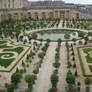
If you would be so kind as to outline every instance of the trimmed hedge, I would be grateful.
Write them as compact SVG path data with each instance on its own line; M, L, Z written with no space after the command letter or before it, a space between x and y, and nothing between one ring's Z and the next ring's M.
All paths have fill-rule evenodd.
M29 47L25 52L15 64L10 70L0 70L0 72L11 72L22 59L27 53L30 49L32 47L30 46L29 46L21 44L15 45L13 41L9 39L5 39L10 41L12 45L19 46L25 46Z
M92 73L91 75L87 75L85 71L82 59L80 53L79 48L80 48L82 47L77 47L78 57L80 62L82 73L84 77L92 77Z

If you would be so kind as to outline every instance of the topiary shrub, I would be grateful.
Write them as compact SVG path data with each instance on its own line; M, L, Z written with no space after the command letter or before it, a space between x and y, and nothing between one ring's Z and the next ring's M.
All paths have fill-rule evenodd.
M52 88L47 92L57 92L57 88L53 87L54 88Z
M34 74L38 74L39 70L38 69L34 69L33 72Z
M68 61L67 66L67 68L71 68L72 65L70 61Z
M90 85L92 82L90 78L86 78L84 82L85 82L86 85Z
M14 92L14 86L15 85L11 84L9 86L8 84L7 91L8 92Z
M22 77L21 73L19 72L15 72L11 77L11 82L17 85L20 81L20 80Z
M75 74L76 78L78 76L77 71L76 69Z
M75 76L70 72L72 71L68 71L67 74L66 78L66 82L69 84L75 84Z
M56 87L56 86L58 82L58 78L57 71L54 71L54 72L51 77L51 79L52 87Z
M60 63L58 62L56 62L52 65L56 68L59 68L60 67Z

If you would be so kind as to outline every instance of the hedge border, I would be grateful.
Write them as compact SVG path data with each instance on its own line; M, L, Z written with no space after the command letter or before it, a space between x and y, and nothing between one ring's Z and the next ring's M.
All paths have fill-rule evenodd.
M9 40L10 41L12 45L19 46L20 45L24 46L29 47L19 59L13 66L10 70L0 70L0 72L11 72L22 59L31 48L31 46L29 46L21 44L15 45L13 41L9 39L3 39L5 40Z
M91 44L90 46L86 46L78 47L77 48L78 57L80 62L82 73L84 77L92 77L92 73L91 75L87 74L86 73L84 67L82 58L80 54L79 48L88 47L90 47L91 46L92 48Z

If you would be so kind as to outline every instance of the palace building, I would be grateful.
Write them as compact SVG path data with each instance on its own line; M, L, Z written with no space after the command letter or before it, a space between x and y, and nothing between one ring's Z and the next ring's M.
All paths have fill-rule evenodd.
M84 5L78 5L66 3L62 1L56 0L53 1L51 0L38 1L34 2L25 0L0 0L0 22L3 21L10 20L14 20L29 19L27 18L34 19L43 19L52 18L50 19L56 18L60 18L62 20L66 18L72 18L76 19L83 18L91 18L91 14L92 10L91 12L92 8L91 10L92 7L90 6L88 7ZM87 10L88 8L89 10L89 11Z

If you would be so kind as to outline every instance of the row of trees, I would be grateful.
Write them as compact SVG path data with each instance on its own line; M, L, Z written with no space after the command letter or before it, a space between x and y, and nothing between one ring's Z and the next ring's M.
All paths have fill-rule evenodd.
M3 91L6 92L6 91L9 92L14 92L15 89L18 89L18 85L21 81L22 77L23 79L23 74L26 73L26 67L30 66L27 64L30 63L31 63L33 58L35 54L35 51L39 50L39 49L41 45L40 43L39 45L35 42L34 41L35 44L32 52L31 50L30 52L27 56L25 61L26 62L22 61L22 64L21 64L23 68L24 69L20 69L20 71L17 67L16 70L16 72L12 74L11 79L11 83L9 84L7 83L5 84L6 90ZM28 81L29 86L28 84L29 87L32 83L34 83L35 78L36 80L36 75L34 75L38 72L35 68L33 71L33 75L24 76L26 77L24 78L27 83ZM32 92L30 90L32 89L28 89L24 92ZM37 47L38 47L38 48L37 49ZM31 78L30 79L30 77L31 77ZM28 80L27 81L27 79L28 79ZM2 92L2 91L1 90L1 92Z
M68 63L67 64L67 68L69 69L67 73L66 80L67 84L68 84L66 88L67 92L80 92L84 89L81 89L80 85L81 87L81 83L79 81L77 82L76 83L77 80L76 79L78 76L76 64L76 61L74 51L73 45L72 43L69 49L69 45L67 41L66 43L67 53L67 59ZM90 92L90 89L89 84L90 86L92 82L91 78L88 77L84 79L84 82L86 86L85 90L87 91L85 92ZM76 71L74 72L71 72L73 68L73 71ZM75 84L77 83L77 85ZM72 62L71 63L71 61L72 61Z
M67 84L66 91L69 92L76 92L76 90L74 86L75 84L75 77L76 79L75 75L71 72L70 68L72 67L70 55L70 51L68 42L66 42L67 54L67 65L68 71L66 77L66 81L68 85ZM72 53L71 54L73 58L74 62L75 61L74 53L72 45L71 44L71 49ZM74 64L75 64L76 63L74 63Z
M91 30L92 29L91 24L92 24L92 20L84 19L65 19L63 22L62 26L65 27L65 26L69 28L77 28Z
M21 37L19 37L20 34L26 30L28 30L32 29L30 30L35 29L44 28L58 26L60 21L59 19L47 19L43 20L26 20L12 21L7 21L0 23L0 36L1 38L5 37L5 38L9 37L14 38L15 36L18 42L20 38L21 40Z
M40 68L45 55L47 50L49 46L49 42L48 42L46 43L45 44L43 48L42 46L41 52L39 52L38 56L40 60L39 62L39 66L38 66L33 70L33 74L31 76L30 74L26 75L25 75L24 79L27 84L28 82L28 89L24 91L19 91L22 92L32 92L33 85L35 85L35 80L37 79L37 75L39 72L39 68Z
M60 61L59 63L60 57L60 51L61 43L61 39L58 39L58 47L56 49L55 62L54 64L53 62L53 67L56 69L53 71L53 75L52 73L51 78L52 88L49 89L49 92L57 92L57 84L59 80L58 74L58 70L60 66Z

